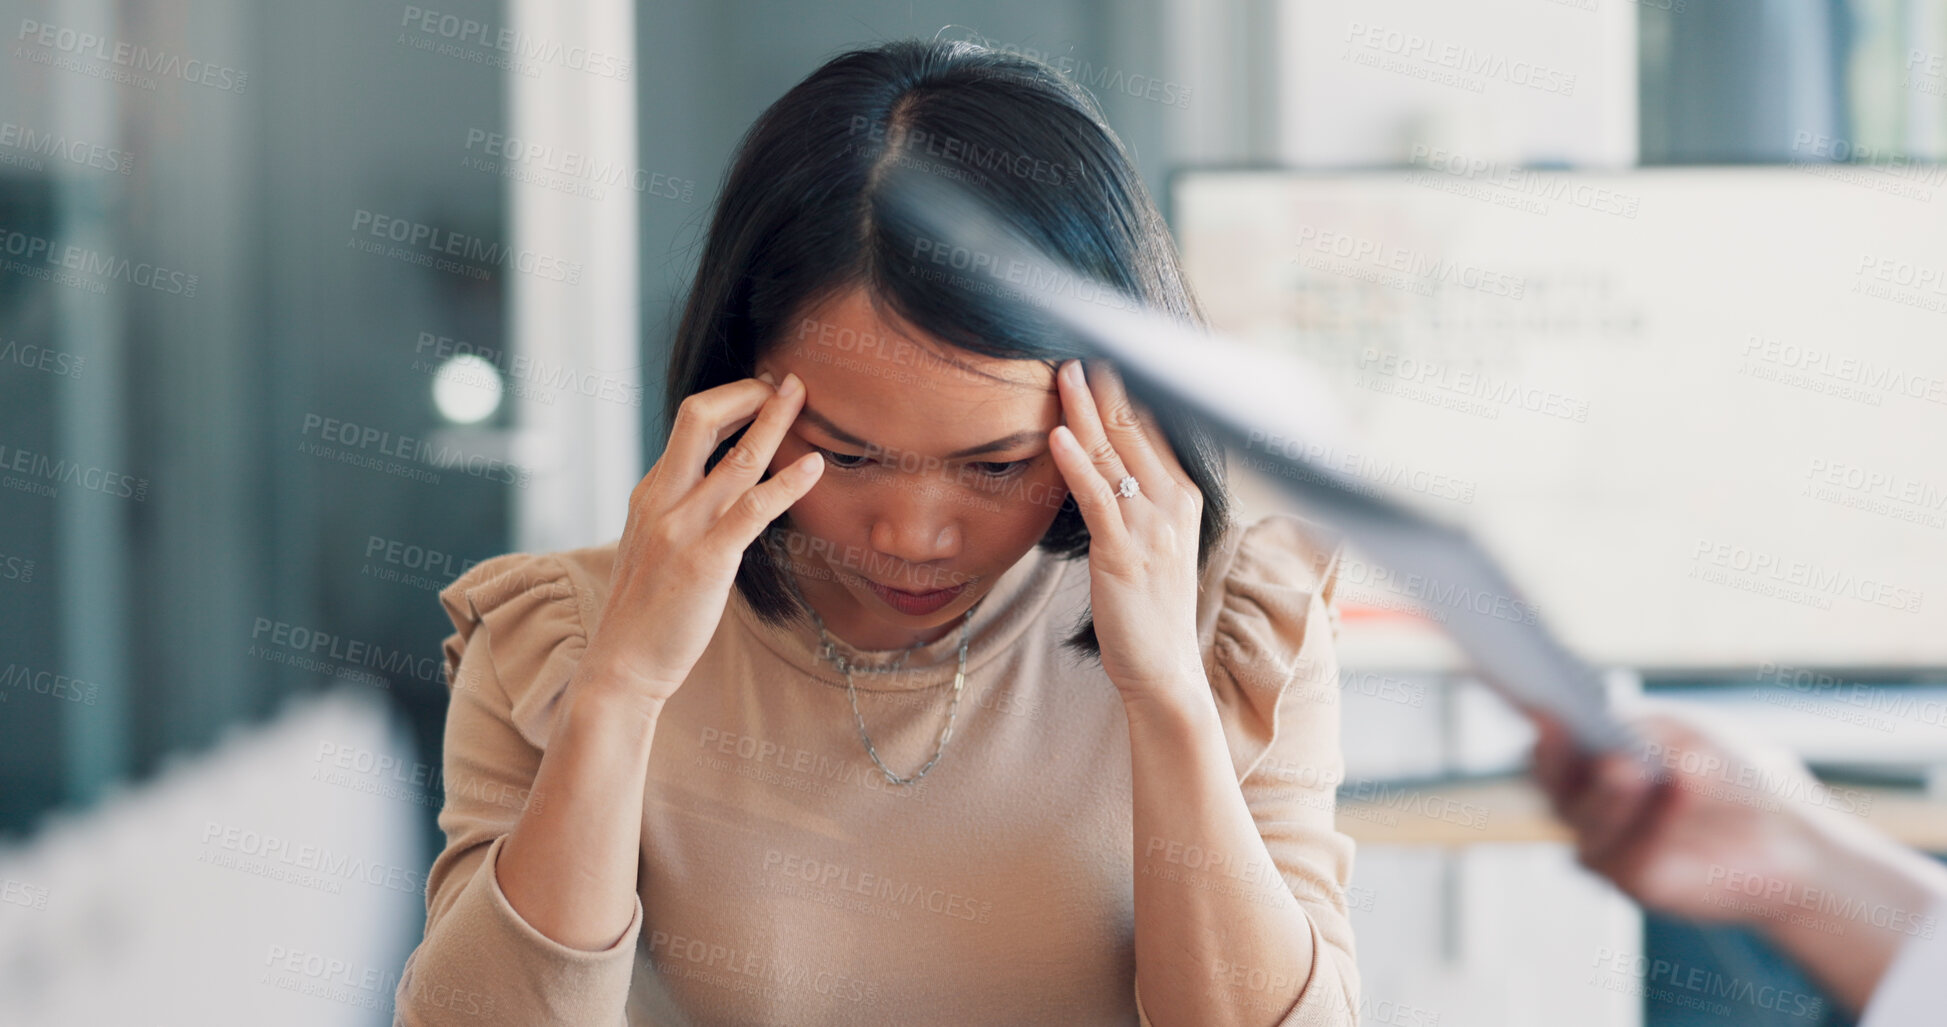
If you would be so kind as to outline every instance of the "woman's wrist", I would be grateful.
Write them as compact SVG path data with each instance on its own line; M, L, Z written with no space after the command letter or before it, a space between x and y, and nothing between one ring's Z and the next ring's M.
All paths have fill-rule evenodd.
M1927 914L1935 899L1947 894L1947 870L1855 824L1824 816L1793 817L1789 841L1777 847L1779 869L1765 897L1767 931L1776 934L1798 927L1822 927L1833 936L1851 935L1853 926L1882 929L1905 936L1920 933L1910 927Z
M1857 825L1831 816L1792 816L1788 840L1775 851L1778 858L1768 880L1756 881L1749 875L1733 890L1759 893L1762 912L1751 923L1775 945L1803 966L1809 967L1832 996L1857 1014L1901 948L1915 937L1931 937L1936 930L1935 905L1947 896L1947 869Z
M651 695L624 678L589 666L577 669L564 694L564 704L568 707L566 715L577 720L605 723L628 722L640 729L652 732L660 717L665 700Z

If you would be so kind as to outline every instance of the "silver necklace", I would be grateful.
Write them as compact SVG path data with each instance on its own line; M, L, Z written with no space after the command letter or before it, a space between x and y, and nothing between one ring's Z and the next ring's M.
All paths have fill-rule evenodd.
M869 756L891 783L899 785L911 785L922 779L939 760L952 733L957 716L957 708L964 685L971 617L974 611L970 606L963 619L955 681L947 719L932 757L910 778L901 778L889 769L880 758L870 739L858 707L852 677L853 669L869 673L888 673L900 669L909 653L927 643L921 642L901 653L898 662L885 668L859 667L851 663L840 653L817 612L805 598L787 569L784 574L785 580L799 600L811 614L818 628L821 641L821 657L835 665L845 677L848 696L860 737Z

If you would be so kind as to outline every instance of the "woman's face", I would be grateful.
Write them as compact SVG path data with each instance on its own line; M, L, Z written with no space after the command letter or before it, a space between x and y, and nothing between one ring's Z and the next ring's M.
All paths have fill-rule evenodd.
M894 649L937 639L1046 533L1068 491L1048 449L1048 434L1063 420L1053 369L1035 360L1001 360L955 348L910 326L882 319L863 289L852 288L808 310L756 366L777 381L795 372L807 388L803 409L772 460L773 473L816 448L826 465L816 485L791 508L785 522L790 558L787 569L832 633L860 649Z

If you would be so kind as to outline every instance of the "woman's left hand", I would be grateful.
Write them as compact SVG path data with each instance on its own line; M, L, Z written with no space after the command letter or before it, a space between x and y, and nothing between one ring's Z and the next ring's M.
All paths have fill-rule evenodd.
M1102 361L1089 361L1084 377L1082 361L1069 360L1057 374L1066 423L1051 431L1050 448L1090 531L1091 611L1104 669L1126 703L1138 699L1202 704L1212 702L1195 625L1199 577L1197 563L1203 495L1181 466L1154 416L1134 404L1114 370ZM1141 489L1134 497L1117 495L1124 476L1133 476Z

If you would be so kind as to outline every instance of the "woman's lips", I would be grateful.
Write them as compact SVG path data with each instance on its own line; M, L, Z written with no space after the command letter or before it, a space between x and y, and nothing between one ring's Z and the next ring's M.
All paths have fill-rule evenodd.
M937 611L952 602L966 586L964 582L951 588L915 593L892 588L868 579L863 579L881 599L896 610L909 615L922 615Z

